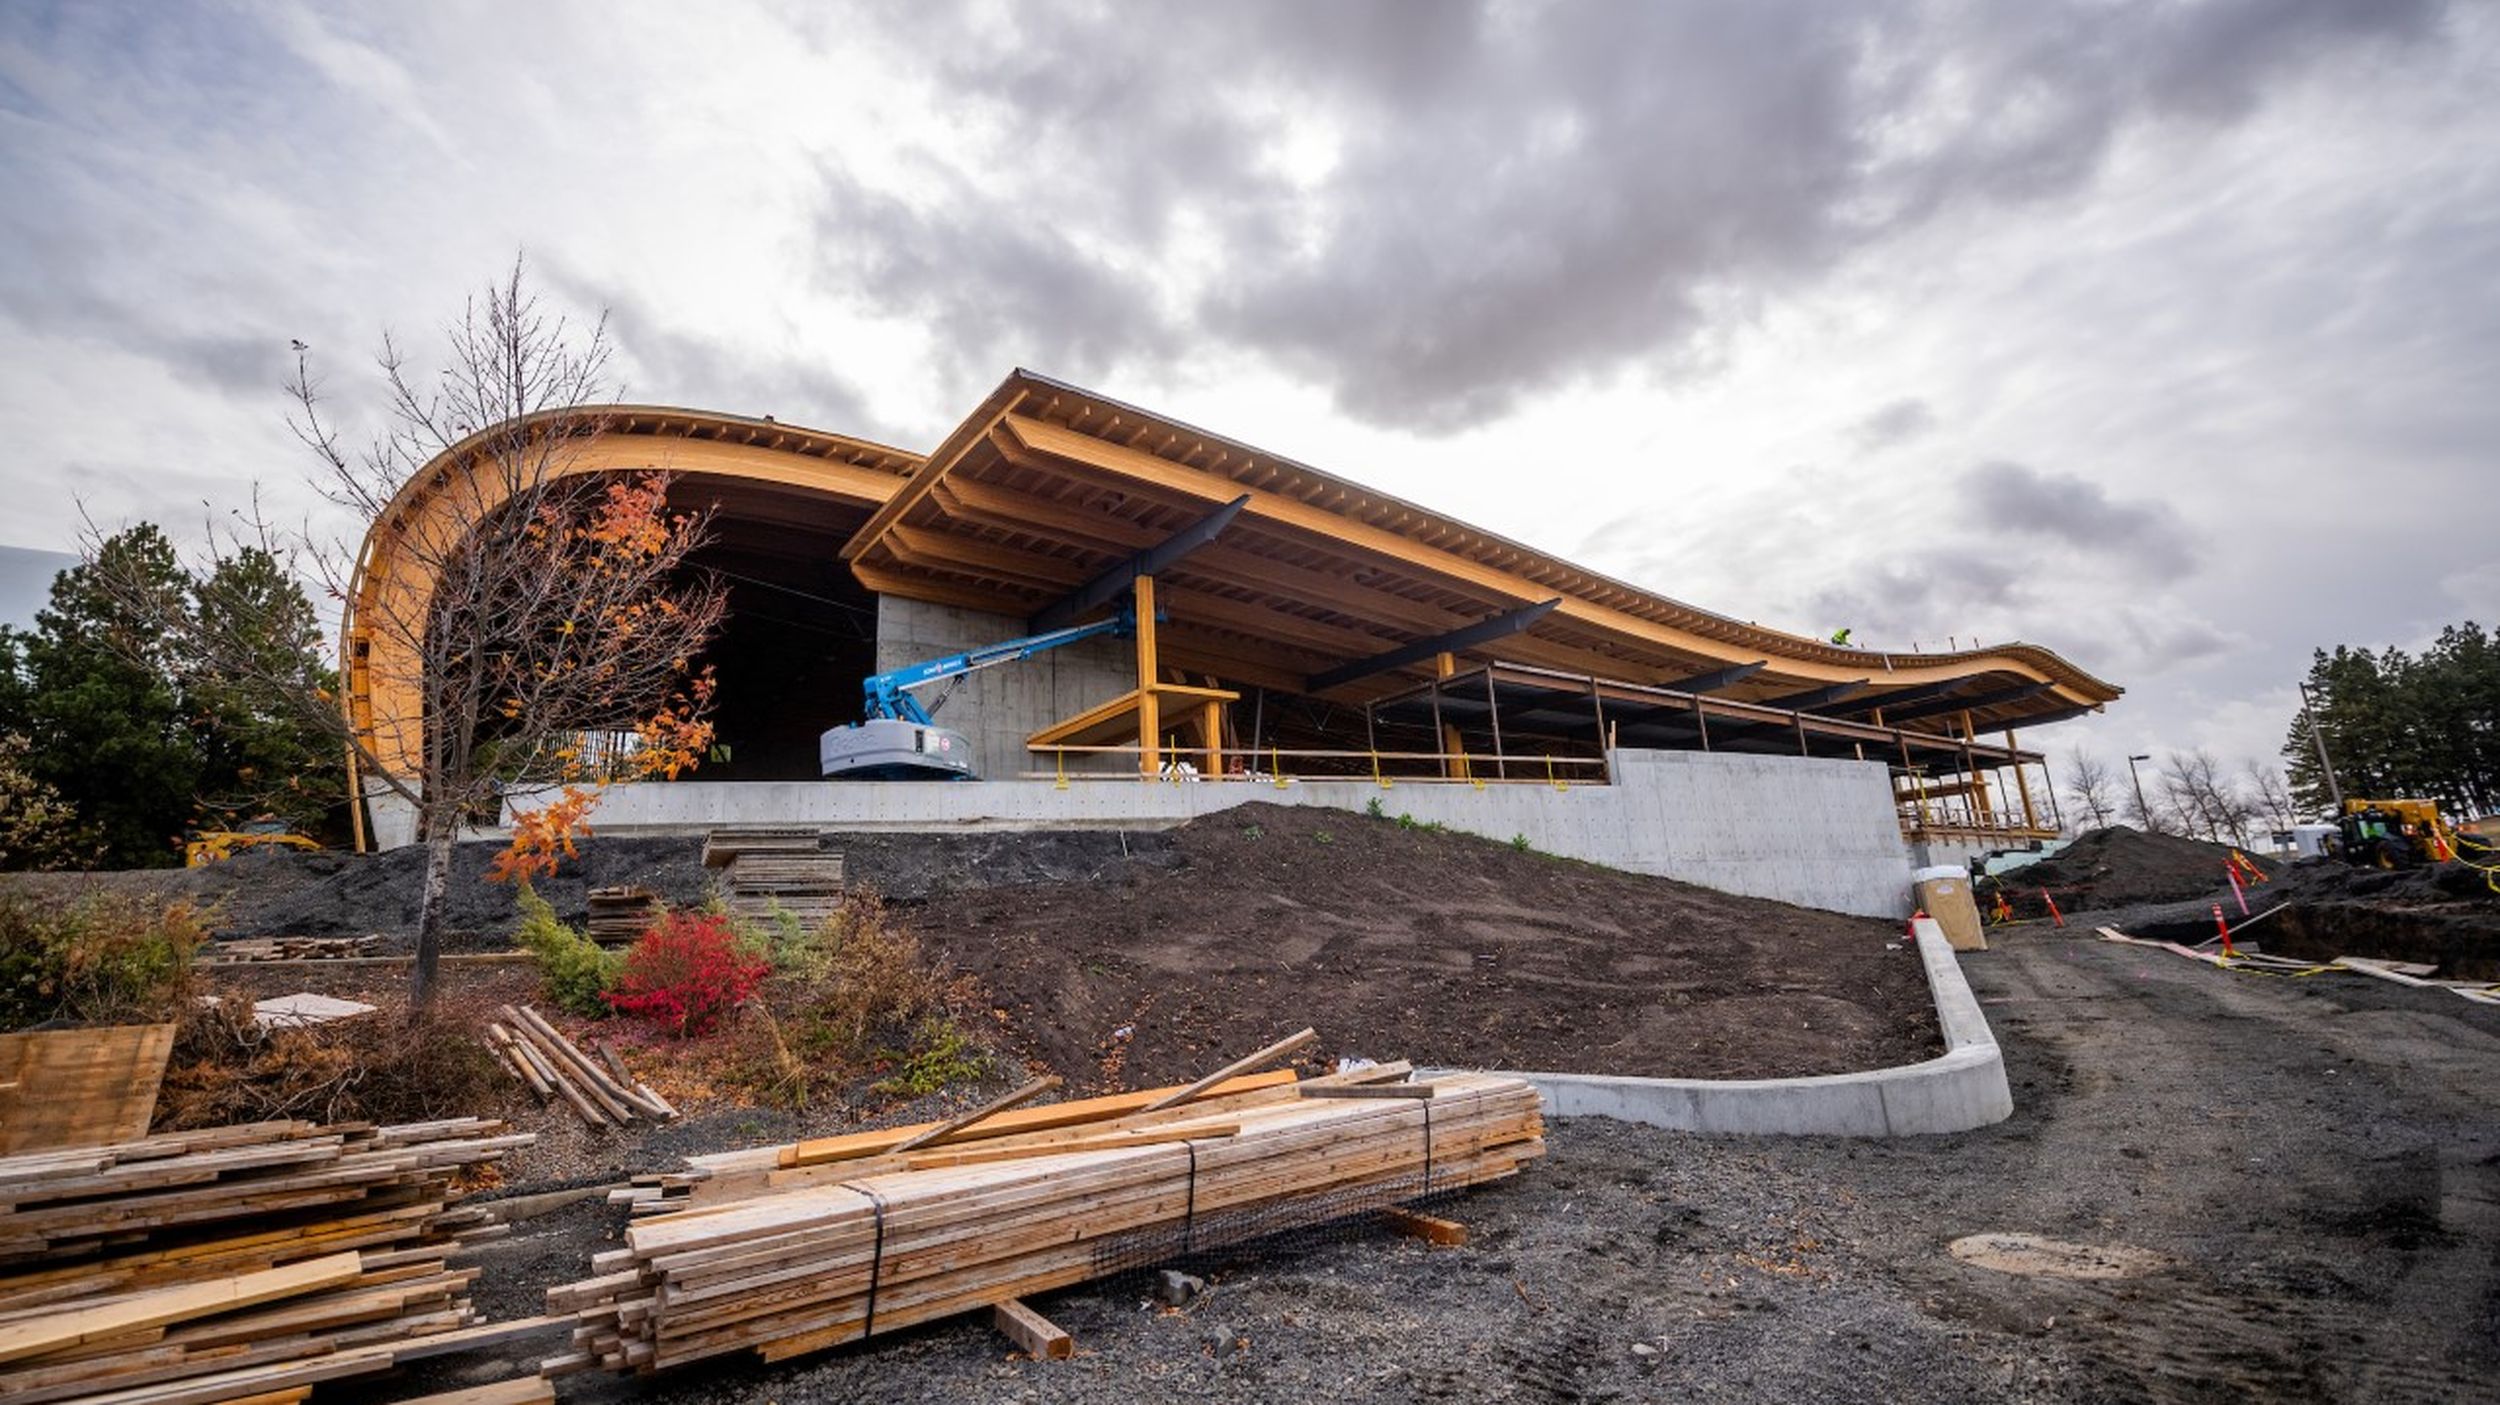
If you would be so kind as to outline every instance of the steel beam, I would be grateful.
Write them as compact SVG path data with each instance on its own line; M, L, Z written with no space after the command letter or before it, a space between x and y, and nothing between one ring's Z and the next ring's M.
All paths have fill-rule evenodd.
M1941 698L1895 709L1886 704L1884 719L1887 725L1948 712L1967 711L2026 700L2048 691L2056 685L2050 682L2038 682L2019 685L1965 698Z
M1558 597L1404 645L1392 650L1311 675L1307 690L1317 693L1385 671L1426 661L1443 652L1453 653L1522 632L1558 608L1563 601Z
M1034 613L1028 624L1033 632L1045 632L1071 624L1090 611L1129 591L1138 577L1152 577L1190 553L1214 541L1252 501L1246 493L1142 551L1090 579L1065 596Z
M1737 665L1656 686L1672 691L1697 694L1713 692L1749 678L1768 667L1768 659Z

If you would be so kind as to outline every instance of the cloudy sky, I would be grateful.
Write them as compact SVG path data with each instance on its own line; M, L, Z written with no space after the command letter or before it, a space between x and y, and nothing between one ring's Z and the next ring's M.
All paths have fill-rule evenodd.
M2027 738L2121 752L2208 744L2232 760L2273 754L2313 643L2419 643L2447 621L2500 616L2500 118L2500 13L2421 0L2204 0L2200 3L1519 3L475 4L7 4L0 24L0 549L74 550L81 502L101 522L158 519L184 534L261 483L281 511L318 510L281 417L290 338L309 342L343 413L370 407L371 353L386 328L423 351L466 294L524 251L545 291L612 320L627 398L765 415L927 449L1011 366L1025 365L1294 456L1722 613L1887 648L2023 637L2129 688L2108 715Z

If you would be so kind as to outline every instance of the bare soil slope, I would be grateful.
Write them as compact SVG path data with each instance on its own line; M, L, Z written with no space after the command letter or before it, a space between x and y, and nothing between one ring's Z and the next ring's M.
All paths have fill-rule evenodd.
M1754 899L1526 852L1480 839L1328 810L1248 805L1175 829L1154 863L1111 867L1098 878L959 892L931 899L908 916L915 932L988 987L1002 1035L1023 1055L1089 1088L1182 1082L1306 1024L1324 1036L1310 1061L1345 1054L1459 1065L1697 1077L1770 1077L1837 1073L1929 1058L1941 1048L1920 964L1891 924Z

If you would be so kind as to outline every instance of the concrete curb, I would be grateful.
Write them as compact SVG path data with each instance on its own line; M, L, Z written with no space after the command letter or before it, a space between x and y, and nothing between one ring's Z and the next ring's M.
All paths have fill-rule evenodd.
M1772 1080L1700 1080L1537 1072L1516 1073L1539 1088L1550 1116L1601 1116L1677 1130L1709 1133L1886 1137L1960 1132L1999 1122L2011 1115L2013 1105L2001 1052L1940 928L1931 920L1916 923L1918 946L1947 1046L1945 1055L1920 1063L1853 1074Z

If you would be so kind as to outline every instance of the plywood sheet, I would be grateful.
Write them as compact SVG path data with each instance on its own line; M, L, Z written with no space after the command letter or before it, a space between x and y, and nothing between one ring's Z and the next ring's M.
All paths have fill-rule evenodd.
M147 1135L176 1029L173 1023L0 1034L0 1156L130 1141Z

